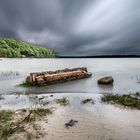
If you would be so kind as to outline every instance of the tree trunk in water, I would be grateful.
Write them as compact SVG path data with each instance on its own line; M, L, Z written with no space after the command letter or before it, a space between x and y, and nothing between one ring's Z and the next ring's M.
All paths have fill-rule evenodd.
M84 67L82 68L66 69L54 71L50 71L37 73L31 73L26 79L26 83L27 81L30 85L35 86L39 86L52 84L64 82L73 80L87 78L91 76L92 74L87 71L87 68Z

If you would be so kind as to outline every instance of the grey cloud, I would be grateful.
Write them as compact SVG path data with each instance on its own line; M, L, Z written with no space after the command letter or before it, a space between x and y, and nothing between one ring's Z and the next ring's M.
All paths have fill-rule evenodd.
M54 49L62 55L85 55L108 54L140 54L140 1L138 0L120 0L122 1L114 0L51 0L0 0L0 37L13 37L35 43L41 44Z

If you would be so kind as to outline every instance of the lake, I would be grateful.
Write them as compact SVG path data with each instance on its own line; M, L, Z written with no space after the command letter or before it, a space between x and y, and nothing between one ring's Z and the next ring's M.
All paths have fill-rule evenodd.
M34 93L38 92L38 93L42 92L49 93L92 93L101 93L108 92L122 94L126 94L132 92L140 91L140 84L138 83L140 80L140 58L111 58L113 59L107 58L95 58L91 59L3 59L0 63L0 94L10 94L16 92L30 92ZM73 68L76 67L87 67L88 71L92 72L93 76L91 78L74 81L69 82L61 84L53 85L44 87L36 88L27 88L19 87L18 85L24 81L27 76L31 72L38 72L68 68ZM104 76L108 76L109 75L113 76L115 81L113 86L98 86L97 84L97 80L102 77ZM5 74L12 72L17 72L18 74L19 75L9 74Z
M44 99L50 102L48 106L52 107L56 111L50 116L48 116L48 124L43 121L39 122L42 128L48 134L44 136L44 140L59 140L57 139L66 140L87 140L85 139L92 140L140 140L140 111L135 109L125 108L109 104L102 103L100 99L102 95L109 93L116 94L128 94L138 92L140 91L140 58L99 58L87 59L82 59L3 59L0 62L0 93L4 99L0 101L0 105L1 109L8 109L15 110L25 108L30 108L39 104L34 100L36 97L47 97ZM40 87L22 87L18 85L22 83L30 72L38 72L54 70L62 69L67 68L73 68L76 67L87 67L88 71L93 73L92 78L83 79L60 84L46 86ZM113 86L100 86L96 83L98 79L105 76L113 76L114 80ZM65 97L69 99L70 105L68 106L60 106L55 104L54 99ZM66 129L64 124L71 119L79 120L77 125L69 129ZM93 104L81 105L81 101L88 98L93 98L95 102L94 106ZM25 92L29 95L24 95ZM53 94L53 97L49 96Z

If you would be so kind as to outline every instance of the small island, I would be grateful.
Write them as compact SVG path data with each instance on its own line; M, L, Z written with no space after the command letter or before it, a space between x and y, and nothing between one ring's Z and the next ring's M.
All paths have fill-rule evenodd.
M9 58L55 58L57 53L52 50L44 47L40 45L37 45L33 44L23 41L11 38L0 38L0 57Z

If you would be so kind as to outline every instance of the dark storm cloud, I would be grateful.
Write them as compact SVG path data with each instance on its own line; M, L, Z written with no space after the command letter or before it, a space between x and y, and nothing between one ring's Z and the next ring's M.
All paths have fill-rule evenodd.
M140 54L140 1L138 0L80 0L0 0L0 37L13 37L21 39L35 43L42 44L49 47L54 49L62 55L81 55L116 54Z

